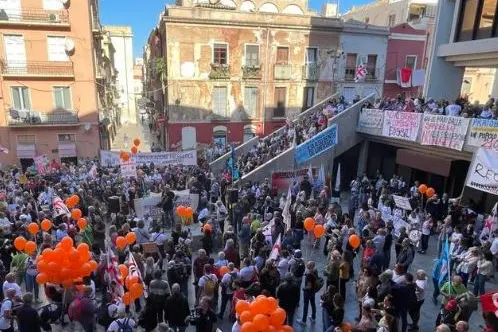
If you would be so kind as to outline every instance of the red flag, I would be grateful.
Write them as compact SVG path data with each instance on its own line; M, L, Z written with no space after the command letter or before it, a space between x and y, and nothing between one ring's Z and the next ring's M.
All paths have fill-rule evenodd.
M490 312L488 311L494 312L497 317L498 317L498 290L496 290L496 291L482 295L480 296L482 308L483 312Z

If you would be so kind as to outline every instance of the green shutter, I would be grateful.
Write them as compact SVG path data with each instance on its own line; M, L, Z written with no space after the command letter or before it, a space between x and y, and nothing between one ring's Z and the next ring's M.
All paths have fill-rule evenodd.
M64 87L63 89L62 87L64 103L64 108L69 110L72 109L71 101L70 88L68 87Z
M29 93L29 89L27 87L23 87L22 90L22 94L23 98L24 108L27 109L31 110L31 106Z
M61 88L57 87L55 89L54 87L54 92L55 108L64 108L64 103Z
M13 101L13 105L14 109L18 110L22 109L22 106L20 92L20 88L18 87L11 87Z

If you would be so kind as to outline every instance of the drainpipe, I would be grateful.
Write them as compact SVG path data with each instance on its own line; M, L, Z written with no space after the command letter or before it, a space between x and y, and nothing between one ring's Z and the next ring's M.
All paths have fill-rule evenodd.
M269 60L269 33L270 31L268 27L266 29L266 44L265 65L266 65L264 79L263 102L263 106L262 125L262 137L266 136L265 135L266 112L266 106L268 86L268 74L270 69Z

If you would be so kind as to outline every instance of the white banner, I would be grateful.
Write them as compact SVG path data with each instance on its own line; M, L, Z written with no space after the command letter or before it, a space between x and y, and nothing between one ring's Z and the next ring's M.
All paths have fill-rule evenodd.
M494 147L494 150L498 150L496 143L498 140L498 120L486 119L473 118L471 124L468 136L466 142L469 146L481 147L489 149Z
M404 210L406 210L411 211L412 209L409 199L406 197L396 195L392 195L394 201L396 206Z
M478 190L496 195L498 195L498 151L487 150L480 148L474 153L472 162L469 168L466 185L470 187Z
M160 216L162 211L162 207L156 206L161 202L162 198L160 195L152 195L139 199L135 199L134 203L136 215L140 218L144 218L145 213L154 218ZM182 205L185 206L190 206L195 212L198 206L199 200L199 195L189 193L189 190L184 190L182 191L173 191L175 197L174 210L178 206Z
M383 123L382 134L384 136L399 139L411 141L416 141L418 135L422 114L420 113L409 112L389 111L385 111Z
M137 177L136 164L130 161L127 162L121 161L120 168L121 172L121 176L124 178L130 178L134 177L135 178Z
M368 134L376 135L380 135L382 132L384 111L376 109L363 109L360 113L357 127L357 131Z
M385 206L379 201L378 205L378 209L381 213L382 219L386 222L390 221L392 223L394 231L394 234L397 238L400 234L400 228L404 226L407 231L409 230L409 224L401 217L401 213L400 215L394 214L391 213L391 208Z
M422 145L430 145L448 148L458 150L462 150L470 120L467 118L441 115L424 114L421 137L420 141Z
M166 152L161 152L139 153L132 156L131 161L138 165L148 164L153 163L157 166L174 165L197 165L197 150L188 150L190 151ZM101 165L106 166L116 166L120 165L119 152L102 150L101 149L100 154Z

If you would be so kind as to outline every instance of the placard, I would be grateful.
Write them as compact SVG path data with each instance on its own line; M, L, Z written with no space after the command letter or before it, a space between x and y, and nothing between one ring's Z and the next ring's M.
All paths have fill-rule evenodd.
M100 150L100 163L102 166L109 167L116 166L120 165L120 156L119 152L115 152L106 150Z
M310 139L299 145L295 149L295 159L297 164L302 164L325 151L330 149L336 145L338 141L338 128L336 124L333 124Z
M466 185L470 187L478 190L496 195L498 195L498 152L496 151L479 148L474 154L471 164L468 171Z
M360 113L357 127L357 131L360 132L373 135L381 135L382 133L384 111L376 109L363 109Z
M160 252L159 251L158 245L154 242L148 242L146 243L142 243L142 249L144 254L148 254L148 253L152 254Z
M162 211L162 207L158 206L162 199L161 195L152 195L147 197L136 199L134 201L135 212L138 218L143 218L147 213L150 217L155 218L161 216ZM174 208L181 205L186 206L190 206L195 212L198 206L199 200L199 194L191 194L188 189L181 191L173 191L175 197Z
M197 165L197 150L190 150L189 151L163 152L138 153L132 156L131 161L138 165L148 164L153 163L157 166L174 165L179 165L192 166ZM100 152L100 161L102 166L107 166L107 167L120 165L120 161L119 152L102 150Z
M491 149L498 150L498 144L494 143L498 141L498 120L488 119L483 119L473 118L470 126L469 133L467 137L466 144L471 146L478 147L482 147L487 149Z
M121 161L120 168L121 173L121 177L126 178L135 178L137 177L136 164L130 161L124 162L126 161Z
M417 140L422 114L418 113L411 112L385 111L383 122L382 135L386 137L411 141L415 141Z
M396 206L404 210L406 210L411 211L412 209L409 199L406 197L396 195L392 195L394 201Z
M461 117L438 115L424 114L422 127L421 142L422 145L430 145L448 148L458 150L462 150L466 137L466 135L469 124L469 119Z

